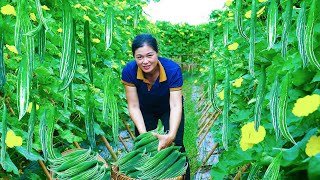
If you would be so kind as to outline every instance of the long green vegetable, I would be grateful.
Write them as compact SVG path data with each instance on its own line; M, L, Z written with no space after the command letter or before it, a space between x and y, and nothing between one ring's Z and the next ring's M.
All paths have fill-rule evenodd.
M209 93L208 93L210 97L210 100L214 109L219 112L221 112L221 111L217 105L215 99L215 89L216 79L216 75L214 59L212 59L211 64L210 74L209 87Z
M53 137L54 129L55 119L54 121L55 113L55 108L50 108L49 113L49 114L48 118L46 122L47 122L47 129L46 134L47 148L48 156L50 159L54 159L57 158L54 152L53 147Z
M61 60L60 65L60 78L63 80L66 75L68 71L69 61L72 61L74 54L71 53L75 53L72 50L73 42L72 42L74 35L74 29L73 24L74 26L72 15L72 10L68 0L62 0L63 14L63 47Z
M0 36L1 34L0 41L0 88L1 90L4 86L6 82L6 75L5 70L4 55L3 51L4 43L4 33L2 30L0 33L1 33Z
M107 11L106 15L105 30L105 36L106 50L110 48L112 41L113 27L114 15L114 11L112 7L110 6L108 6L106 10Z
M249 42L250 46L249 59L249 70L252 77L256 76L255 75L254 72L254 68L255 52L255 48L256 30L256 20L257 18L256 11L257 13L256 8L257 0L252 0L251 15L250 32L250 37Z
M76 40L75 36L76 30L75 20L73 20L72 33L73 35L70 42L71 44L71 53L69 57L70 59L67 60L66 69L64 76L62 79L61 87L60 89L61 91L65 89L69 86L72 81L74 77L77 66L76 49Z
M293 0L287 0L286 9L284 13L284 17L283 22L284 20L284 26L283 28L281 42L282 40L282 47L281 51L282 57L287 58L287 50L289 34L291 25L292 17Z
M5 102L3 100L3 112L2 121L2 125L1 134L2 132L1 141L1 149L0 162L3 169L6 169L5 166L6 147L5 138L6 140L7 126L7 120L6 116L7 110Z
M86 108L85 123L86 131L88 138L89 141L92 149L93 148L96 146L95 136L94 127L94 108L93 95L90 90L89 85L88 87L86 97Z
M140 10L140 6L135 6L134 10L135 8L134 13L134 20L133 18L134 24L134 28L136 28L139 22L139 16L141 12Z
M261 71L261 75L259 81L258 88L257 86L256 101L255 107L254 120L254 127L257 132L260 125L261 114L263 102L264 101L266 86L266 71L265 66L262 66Z
M280 166L282 157L282 152L280 152L273 160L271 163L268 167L263 177L263 179L273 180L277 180L279 175Z
M18 72L17 91L17 102L19 114L19 120L23 119L22 118L25 114L27 110L29 104L30 88L30 82L31 84L30 77L30 67L28 59L24 57L21 62L20 67Z
M230 69L229 63L227 61L229 60L226 60L226 66L224 84L224 101L223 116L222 133L222 139L223 145L226 150L228 150L228 146L229 122L229 116L230 98L230 81L229 77Z
M40 62L43 63L45 58L46 44L46 31L43 25L40 31L39 30L38 39L38 53L40 58Z
M35 47L34 40L34 36L25 36L25 38L26 44L25 42L26 53L29 65L30 66L29 71L30 78L32 78L32 75L34 67L35 62L34 61ZM22 22L24 22L24 32L27 32L31 30L32 26L32 25L29 19L25 18L24 18Z
M319 16L320 9L319 6L319 2L316 3L316 0L313 0L308 14L308 19L307 23L305 39L306 43L305 45L306 47L307 56L310 62L312 62L320 71L320 65L318 61L315 56L314 51L313 45L314 37L314 28L315 20L316 16Z
M297 19L297 23L296 33L298 41L298 46L299 52L303 62L303 68L307 67L308 59L306 52L305 33L306 35L306 5L304 1L301 3L301 7L298 18Z
M242 13L242 0L236 0L236 5L235 20L236 26L238 31L241 36L247 40L249 40L249 39L245 34L243 28Z
M224 25L223 36L224 38L223 39L224 47L226 47L228 43L228 37L229 31L228 33L229 29L229 26L227 21Z
M38 13L40 20L40 21L44 26L47 31L48 29L48 25L47 27L46 21L44 17L42 12L42 8L41 5L40 0L35 0L36 5L37 9L37 13Z
M209 34L209 51L212 52L214 47L214 31L210 31Z
M266 49L270 50L273 46L275 43L277 36L276 29L277 31L278 15L278 5L277 0L271 0L268 7L267 25L267 30L268 36L267 34L268 44L268 48Z
M272 122L276 135L276 139L278 140L280 136L281 131L280 133L279 118L279 95L278 91L279 87L278 77L276 77L272 86L271 90L270 105L270 109Z
M14 43L17 50L19 54L21 53L21 49L22 35L22 26L23 24L22 19L26 17L28 17L25 12L24 9L26 6L26 0L19 0L21 1L17 1L17 16L15 26L14 39Z
M286 115L288 100L288 94L290 83L290 76L288 72L281 83L281 89L279 107L279 122L280 130L282 134L286 139L290 141L294 144L296 144L295 140L293 138L289 132L288 129L286 122Z
M91 84L93 84L93 76L92 71L91 54L91 49L90 36L89 25L89 21L86 21L84 25L84 41L85 49L86 59L88 71L89 76Z
M36 103L34 102L33 101L32 106L31 112L28 122L28 133L27 148L27 152L30 153L32 148L33 140L34 129L36 120Z
M45 109L41 117L40 118L40 126L39 131L40 141L42 149L42 151L44 158L45 162L48 158L48 153L47 146L48 148L47 137L47 118L46 111Z

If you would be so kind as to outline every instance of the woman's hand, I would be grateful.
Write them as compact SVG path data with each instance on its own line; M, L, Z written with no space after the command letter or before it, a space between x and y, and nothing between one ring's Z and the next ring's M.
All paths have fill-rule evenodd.
M159 139L158 151L159 151L168 147L173 143L174 139L174 137L172 135L168 134L162 135L152 132L153 135Z

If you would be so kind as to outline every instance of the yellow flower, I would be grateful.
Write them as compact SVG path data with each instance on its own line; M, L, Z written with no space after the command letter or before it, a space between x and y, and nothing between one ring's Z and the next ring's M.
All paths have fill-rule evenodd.
M131 32L127 31L126 32L127 35L131 35Z
M235 87L241 87L242 81L243 83L243 78L241 77L237 79L236 79L234 83L232 85Z
M260 3L269 1L267 0L258 0Z
M91 22L91 19L86 15L84 15L83 18L88 21Z
M193 84L194 83L195 85L198 81L199 80L194 80Z
M251 18L251 12L253 11L250 10L245 13L245 17L248 19Z
M41 8L44 10L50 10L46 5L42 5Z
M264 127L260 125L257 132L254 127L254 123L253 121L246 124L241 128L241 132L242 136L241 136L244 142L248 143L257 144L264 140L264 138L266 135L266 131Z
M229 10L228 16L231 17L235 15L230 11Z
M57 32L62 33L63 31L62 27L61 29L60 27L57 31Z
M9 4L6 5L2 7L1 8L1 13L5 15L12 15L16 16L16 12L14 8L14 7Z
M30 13L30 18L31 20L36 22L37 20L36 15L34 13Z
M222 100L224 100L224 90L222 90L218 95L218 97Z
M125 19L129 20L132 19L132 16L129 16Z
M236 42L232 44L231 43L228 47L228 50L236 50L238 48L239 44Z
M309 157L317 155L319 152L320 154L320 136L317 136L315 135L311 137L308 141L306 145L305 153L306 151L306 153Z
M81 6L81 4L79 3L75 5L74 4L74 8L80 8Z
M117 64L113 64L112 67L112 68L117 69L119 66Z
M293 110L292 108L292 113L296 116L298 117L307 116L315 111L319 108L320 104L320 95L316 94L312 94L314 95L308 95L302 98L299 98L294 105Z
M247 143L242 140L244 139L241 139L239 143L242 150L245 151L253 147L254 144L250 143Z
M117 20L121 20L121 17L116 17Z
M264 13L265 7L264 5L259 11L258 10L256 14L257 16L258 17L259 17ZM252 11L250 10L246 12L245 15L246 18L249 19L251 18L251 15Z
M18 52L15 46L13 44L12 46L7 44L5 45L7 49L8 47L8 50L16 54L18 54Z
M103 5L108 6L108 3L104 2L103 1Z
M5 141L6 145L10 148L13 148L15 146L21 146L22 144L22 138L20 136L16 136L14 132L12 130L8 130L8 132L7 132Z
M232 3L234 1L232 0L227 0L225 3L225 5L229 7Z
M93 37L92 42L96 43L100 43L100 39L96 38L94 38Z
M217 25L218 27L222 25L222 23L220 21Z
M264 5L257 13L257 17L259 17L264 13L265 7Z
M212 57L215 58L218 56L215 54L214 53Z
M121 63L122 65L126 65L126 62L122 60L121 59Z
M97 11L101 10L97 7L95 6L94 6L94 9Z
M87 9L92 10L89 6L88 6L83 6L84 10L89 10Z
M30 113L31 113L32 108L32 104L34 103L30 102L28 106L27 112ZM39 108L39 105L37 103L36 105L36 110L40 109Z
M257 132L254 127L254 122L250 122L246 124L241 128L241 135L240 146L244 152L245 151L248 149L253 147L253 144L257 144L264 140L264 138L266 135L266 131L264 127L260 125Z

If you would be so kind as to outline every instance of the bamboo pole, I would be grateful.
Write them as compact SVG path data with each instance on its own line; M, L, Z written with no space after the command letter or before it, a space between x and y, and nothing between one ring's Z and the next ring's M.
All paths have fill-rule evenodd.
M198 133L197 137L199 137L207 126L211 121L211 120L215 114L214 112L208 119L209 119L203 126L199 126L202 127L200 131Z
M216 149L218 147L219 143L216 143L213 147L209 153L206 157L202 164L202 166L204 166L211 156Z
M210 130L214 123L217 119L220 113L221 112L217 113L210 125L209 124L208 128L204 134L199 142L198 146L200 146L206 136Z
M198 120L198 122L207 114L205 113L201 113L204 111L202 110L199 112L202 114ZM204 106L204 108L205 108L205 107Z
M130 129L129 125L127 123L121 115L121 118L120 118L124 124L126 129L128 132L131 138L134 139L135 137Z
M112 156L115 161L119 160L118 159L111 146L105 137L101 135L102 136L100 136L105 145Z
M76 148L81 149L80 144L79 146L78 142L74 142L74 146L75 144Z
M245 164L245 166L244 164L233 179L234 180L240 180L241 176L247 169L250 165L251 164Z
M125 144L122 137L119 135L118 136L118 137L120 141L123 145L127 152L129 152L129 150L127 146Z
M197 105L196 106L197 108L200 107L199 105L201 101L202 101L204 96L205 96L205 93L203 91L200 95L199 99L197 101Z
M43 161L42 160L38 160L38 162L40 165L42 169L46 175L48 180L52 180L52 176L51 175L47 169Z
M205 100L207 99L203 98L201 102L200 102L198 106L199 108L203 106L203 105L208 103L209 102Z
M201 122L199 123L198 128L201 128L203 123L204 120L205 122L208 118L210 114L211 113L207 113Z

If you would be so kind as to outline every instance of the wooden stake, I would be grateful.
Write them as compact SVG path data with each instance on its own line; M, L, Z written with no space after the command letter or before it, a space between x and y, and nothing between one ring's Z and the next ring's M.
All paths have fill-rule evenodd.
M203 119L202 117L203 120L199 123L198 128L201 128L204 120L205 122L207 120L209 115L211 114L207 113ZM199 120L200 122L200 119Z
M74 146L75 144L76 148L81 149L80 144L79 146L78 142L74 142Z
M42 169L46 175L48 180L52 180L52 176L51 175L47 169L43 161L42 160L38 160L38 162L40 165Z
M244 164L233 179L234 180L240 180L241 176L247 169L250 165L251 164L245 164L245 166Z
M214 123L217 119L220 113L221 112L217 113L213 120L208 127L208 128L199 142L198 146L200 146L206 136L210 130Z
M205 159L202 164L202 166L204 166L211 156L216 149L218 147L219 143L216 143L211 150Z
M207 126L211 121L211 120L215 114L214 112L213 114L210 114L212 115L208 118L209 120L203 125L205 126L201 126L199 127L203 127L202 128L198 133L197 137L199 137Z
M102 136L100 136L105 145L112 156L115 161L119 160L118 159L111 146L105 137L101 135Z
M121 120L122 120L125 126L125 127L129 134L132 139L136 138L135 137L130 129L129 125L127 123L121 115Z
M129 152L129 150L127 146L125 144L121 136L119 134L118 137L120 141L123 145L127 152Z

